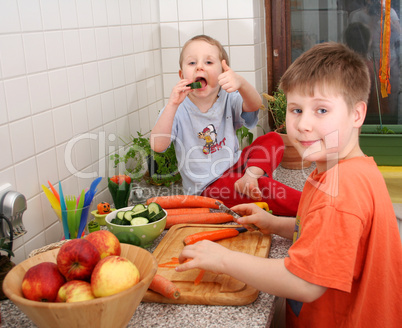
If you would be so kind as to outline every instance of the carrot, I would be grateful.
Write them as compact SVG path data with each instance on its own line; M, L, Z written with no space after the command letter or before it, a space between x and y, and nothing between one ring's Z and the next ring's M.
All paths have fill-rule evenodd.
M157 203L164 209L177 208L194 207L202 207L218 209L220 207L216 203L217 200L212 198L202 196L188 195L174 195L170 196L159 196L147 199L146 204L149 205L152 201Z
M180 263L179 264L179 259L176 257L172 257L170 262L169 262L158 264L158 267L173 268L177 267ZM186 259L184 262L184 263L192 260L190 259Z
M210 209L209 208L205 208L202 207L198 208L178 208L166 209L167 214L170 215L178 215L191 214L195 214L210 213Z
M179 264L179 260L177 257L173 257L172 256L171 261L165 263L159 264L158 263L158 267L173 268L177 267L180 263ZM205 270L201 269L200 270L200 271L194 282L195 285L198 285L201 281L205 273ZM150 289L161 294L166 297L171 298L160 292L157 290L151 288L156 276L158 276L160 275L156 274L149 288ZM158 282L160 280L166 279L169 283L165 283L171 285L169 280L161 276L162 279L157 278ZM192 260L193 259L186 259L185 263L186 262L188 262Z
M191 223L195 224L199 223L204 224L213 224L224 223L233 221L233 217L229 214L225 213L207 213L203 214L199 214L179 215L168 215L166 221L166 225L165 229L169 229L171 227L176 224Z
M201 280L202 280L205 273L205 270L201 269L200 270L200 271L194 282L195 287L196 286L200 284Z
M170 299L178 299L180 296L180 291L176 285L172 282L166 278L158 274L156 274L153 279L149 287L152 291L156 292Z
M210 231L204 231L190 235L186 236L183 241L184 245L190 245L194 244L199 241L204 240L209 240L214 241L223 239L237 236L239 233L239 231L233 228L229 228L225 229L222 229Z
M166 262L164 263L158 264L158 267L176 267L179 263L179 259L176 257L172 257L170 262Z

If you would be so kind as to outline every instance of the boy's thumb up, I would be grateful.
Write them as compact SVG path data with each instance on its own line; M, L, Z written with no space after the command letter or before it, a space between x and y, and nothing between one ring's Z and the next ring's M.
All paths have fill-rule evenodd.
M222 68L225 73L227 71L230 70L230 67L227 65L226 60L223 59L222 62Z

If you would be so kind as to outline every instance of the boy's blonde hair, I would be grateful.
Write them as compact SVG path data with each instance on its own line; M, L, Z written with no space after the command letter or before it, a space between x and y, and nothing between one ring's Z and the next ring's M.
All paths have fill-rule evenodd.
M300 92L306 95L313 96L315 87L319 88L320 92L324 93L330 91L343 97L350 110L351 110L356 103L360 101L367 103L370 91L370 77L367 65L361 56L343 44L331 42L316 45L304 53L291 64L280 80L279 89L283 90L285 94L294 91Z
M229 58L226 51L225 50L219 41L216 40L209 36L205 35L197 35L188 40L184 45L181 51L179 61L180 69L182 69L183 55L184 50L185 50L188 45L189 44L194 41L204 41L212 45L217 47L219 51L219 56L221 61L224 59L229 67Z

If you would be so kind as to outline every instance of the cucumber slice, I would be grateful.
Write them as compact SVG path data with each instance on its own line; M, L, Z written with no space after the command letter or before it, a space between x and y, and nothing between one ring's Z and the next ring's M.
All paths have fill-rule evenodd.
M142 210L137 212L132 211L132 218L139 217L143 217L148 218L149 214L149 212L147 208L146 208Z
M156 221L156 217L158 214L152 212L148 217L149 222L153 222Z
M190 89L195 89L202 88L202 86L201 82L195 82L191 83L185 86L190 87L192 88Z
M143 204L139 204L135 205L132 209L132 211L136 213L136 212L140 212L144 210L145 208L146 210L146 206Z
M118 211L116 214L116 218L117 218L121 220L123 220L125 211Z
M165 212L161 210L159 213L155 214L156 215L152 218L152 222L158 221L164 217L165 217L166 213L165 215Z
M131 225L137 226L140 225L144 225L148 223L149 222L148 219L147 219L143 217L137 217L131 220Z
M133 217L132 215L135 213L131 211L125 211L124 214L124 219L125 219L131 222L131 221Z
M124 220L117 218L115 218L111 220L111 223L114 224L118 225L122 225L122 221Z
M123 219L121 225L131 225L131 221L127 220L128 219Z
M161 210L160 206L158 206L160 205L154 202L153 202L148 205L148 210L150 214L153 213L158 214Z

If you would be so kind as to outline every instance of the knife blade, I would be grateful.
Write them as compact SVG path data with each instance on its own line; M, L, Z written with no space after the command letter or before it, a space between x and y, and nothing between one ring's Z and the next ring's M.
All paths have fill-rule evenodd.
M232 210L222 203L218 201L216 201L215 205L219 206L219 209L225 213L229 214L233 216L235 220L233 221L237 222L237 218L238 220L241 216L239 214ZM259 231L259 228L253 224L247 224L253 229Z

